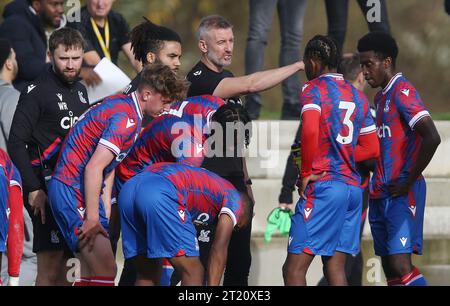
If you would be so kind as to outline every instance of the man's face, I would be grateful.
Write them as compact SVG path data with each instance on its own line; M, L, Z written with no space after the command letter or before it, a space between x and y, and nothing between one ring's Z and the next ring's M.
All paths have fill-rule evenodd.
M77 80L80 73L84 51L80 48L73 47L66 50L66 46L61 44L55 50L53 54L49 54L52 64L56 73L61 79L67 83L72 83Z
M387 65L386 61L379 58L374 51L360 52L360 61L363 74L365 79L372 88L376 88L381 87L385 83L387 71Z
M163 113L164 111L168 111L172 102L171 100L163 96L159 93L157 93L153 90L144 89L142 93L142 99L145 104L144 105L144 113L153 117L157 117Z
M177 74L179 70L181 63L182 49L180 43L175 41L165 41L163 48L159 52L156 58L156 62L164 65L169 67L173 72Z
M47 25L57 29L60 25L64 12L64 0L44 0L39 2L41 3L40 7L39 14L43 20Z
M206 56L212 63L219 67L224 67L230 65L232 61L233 50L234 46L234 37L232 29L228 28L229 29L213 29L209 31L206 35L205 41L207 46L207 52Z
M103 18L107 17L112 8L112 7L114 0L88 0L87 2L87 6L90 13L92 17Z

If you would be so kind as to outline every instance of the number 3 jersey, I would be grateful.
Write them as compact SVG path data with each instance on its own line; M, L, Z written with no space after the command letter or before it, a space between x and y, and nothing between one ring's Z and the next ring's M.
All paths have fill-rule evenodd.
M304 85L300 97L300 101L302 108L302 116L306 116L304 112L315 111L320 113L320 117L318 137L318 149L312 160L312 173L317 174L327 171L326 176L320 180L335 180L356 186L360 186L360 176L356 170L354 157L355 149L359 136L376 132L376 128L370 112L369 104L365 95L345 80L341 74L328 73L312 80Z
M414 127L421 119L430 115L423 103L418 93L411 83L398 72L390 81L386 87L375 95L377 133L380 141L381 154L377 161L376 168L371 183L371 198L384 198L388 196L388 184L393 181L400 180L406 180L413 166L416 162L419 148L422 140L421 136L414 132Z

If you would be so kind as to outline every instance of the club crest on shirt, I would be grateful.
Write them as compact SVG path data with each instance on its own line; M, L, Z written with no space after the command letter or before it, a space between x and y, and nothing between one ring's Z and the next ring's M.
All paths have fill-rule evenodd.
M87 102L83 95L83 92L79 91L78 92L79 99L82 103L86 104Z
M390 99L386 100L386 103L384 109L384 113L388 113L390 109Z

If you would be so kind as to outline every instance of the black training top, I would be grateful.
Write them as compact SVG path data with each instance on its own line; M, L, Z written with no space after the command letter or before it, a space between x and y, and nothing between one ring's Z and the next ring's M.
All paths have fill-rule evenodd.
M129 42L129 37L130 29L128 23L122 15L112 10L108 13L108 19L110 35L109 51L111 56L111 61L115 64L117 64L118 56L122 46ZM101 58L105 57L104 53L92 26L90 19L90 15L85 5L81 10L81 22L72 22L68 23L68 26L79 30L87 43L86 51L90 51L95 50ZM105 28L98 26L99 31L104 41L106 42L105 35Z
M209 69L203 62L199 61L191 70L188 74L187 79L191 84L188 92L188 96L195 96L208 94L212 95L214 91L222 79L235 76L229 71L224 69L222 72L218 73ZM214 157L208 158L206 157L202 165L202 167L207 169L230 181L239 191L246 191L246 187L244 182L243 159L242 157Z
M85 87L78 81L71 84L64 83L55 73L51 67L23 90L20 96L11 127L8 143L8 151L12 160L19 170L22 178L24 189L28 192L44 188L42 178L35 174L40 173L40 162L38 145L40 149L43 163L52 170L55 166L61 144L70 129L78 119L89 107L88 95Z

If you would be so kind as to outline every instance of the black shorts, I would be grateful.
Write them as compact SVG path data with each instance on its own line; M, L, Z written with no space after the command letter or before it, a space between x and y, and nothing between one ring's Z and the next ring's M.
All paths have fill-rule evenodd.
M28 194L24 194L24 202L29 214L31 217L33 225L33 252L35 253L43 251L52 251L63 250L66 252L71 252L66 243L63 236L62 236L54 218L50 207L47 201L46 206L45 213L46 217L45 220L45 224L42 224L41 215L35 216L28 202Z

